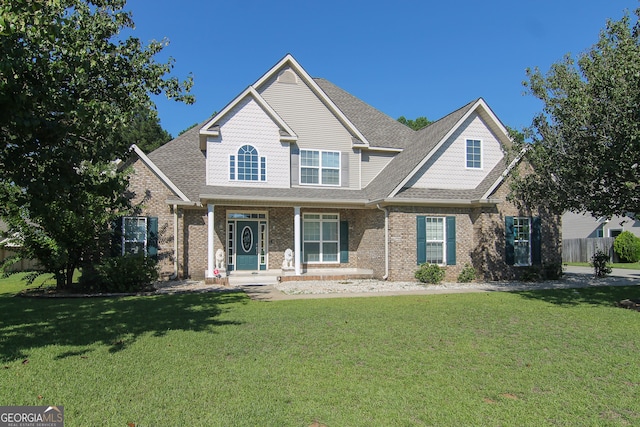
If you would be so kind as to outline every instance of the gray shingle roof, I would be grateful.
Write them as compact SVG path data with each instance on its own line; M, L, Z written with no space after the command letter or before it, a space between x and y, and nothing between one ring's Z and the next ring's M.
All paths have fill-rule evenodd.
M507 167L505 160L503 158L476 188L472 189L441 189L419 188L402 188L395 197L396 199L435 200L479 200L500 177Z
M452 128L469 110L477 101L472 101L463 107L432 123L428 126L413 134L413 141L387 165L387 167L376 176L367 187L367 193L372 200L387 198L391 193L418 165Z
M364 190L353 190L305 187L296 187L283 189L254 187L206 186L205 170L206 164L205 154L199 148L199 130L210 118L149 154L149 159L193 202L199 202L201 197L225 200L257 200L287 202L305 202L366 203L387 198L419 164L474 105L477 100L471 102L419 131L414 131L324 79L314 79L319 86L342 112L368 140L371 146L402 149L387 166L369 184ZM496 166L479 186L471 190L417 189L403 189L394 197L400 201L414 200L418 203L433 200L477 200L488 190L506 168L504 161Z
M334 103L367 139L372 147L379 147L403 149L412 141L415 133L412 129L392 118L324 79L318 78L313 79Z
M352 190L333 188L296 187L288 188L241 187L221 186L203 186L200 190L200 194L207 198L216 199L269 200L306 202L321 201L332 201L338 203L366 203L367 201L365 192L361 190Z
M199 149L199 129L211 119L209 119L195 126L184 133L150 153L148 157L190 200L195 202L199 201L199 192L201 187L205 182L206 161L204 153Z

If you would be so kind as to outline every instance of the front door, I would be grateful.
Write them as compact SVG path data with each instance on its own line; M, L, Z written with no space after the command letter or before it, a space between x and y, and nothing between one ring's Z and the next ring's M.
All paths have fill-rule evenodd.
M236 248L236 270L258 270L258 221L237 221Z

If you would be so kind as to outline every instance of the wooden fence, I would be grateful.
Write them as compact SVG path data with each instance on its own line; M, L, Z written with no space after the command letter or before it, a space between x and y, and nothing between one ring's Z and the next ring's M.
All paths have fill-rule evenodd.
M614 252L613 243L615 239L614 237L604 237L602 238L588 238L566 239L562 240L562 254L563 262L590 262L592 257L597 250L601 250L608 253L612 262L617 262L618 260L617 256Z
M40 269L41 267L37 260L22 260L22 259L13 264L9 269L9 271L31 271ZM0 262L4 261L7 258L15 254L13 251L4 247L0 247Z

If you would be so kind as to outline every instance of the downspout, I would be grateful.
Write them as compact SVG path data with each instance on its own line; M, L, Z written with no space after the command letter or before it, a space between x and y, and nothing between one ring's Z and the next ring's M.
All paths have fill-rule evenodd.
M384 230L385 238L384 236L385 244L385 273L382 279L387 280L389 276L389 213L387 208L381 208L379 204L375 204L377 208L385 213L385 221Z
M178 219L177 206L175 203L173 206L173 236L174 234L173 243L173 248L174 270L173 274L168 278L171 280L175 280L178 276Z

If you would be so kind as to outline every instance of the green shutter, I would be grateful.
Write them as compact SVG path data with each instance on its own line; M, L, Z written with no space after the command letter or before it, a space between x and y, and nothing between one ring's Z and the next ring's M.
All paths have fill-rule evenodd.
M532 240L531 244L532 254L532 265L540 265L542 260L541 259L541 224L540 217L531 217L532 225Z
M505 260L508 265L515 265L515 251L514 242L515 238L514 233L514 220L512 216L505 216Z
M446 265L455 265L456 263L456 218L453 216L447 216L446 219Z
M348 221L340 221L340 263L349 263L349 238Z
M113 220L111 224L111 256L123 256L123 236L122 231L123 221L123 217L120 217Z
M158 254L158 217L147 217L147 256L157 260Z
M417 216L417 263L418 265L422 264L426 262L426 222L424 216Z

